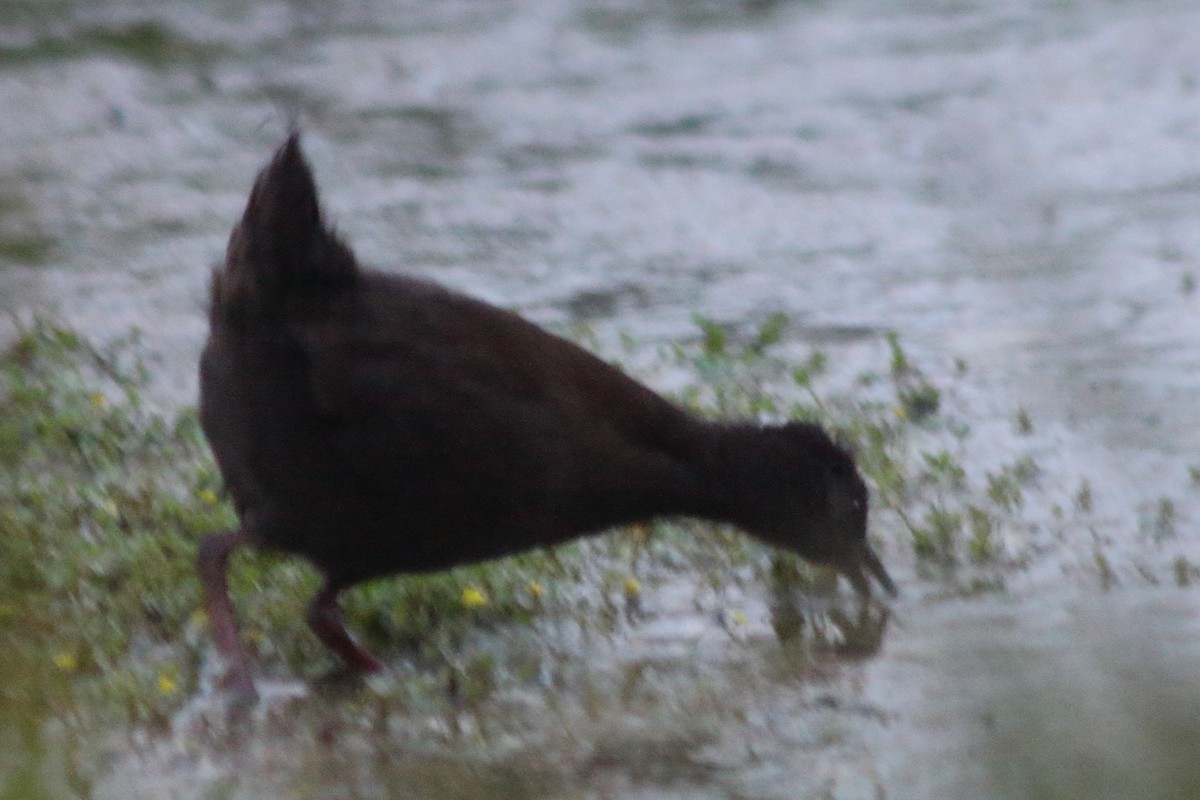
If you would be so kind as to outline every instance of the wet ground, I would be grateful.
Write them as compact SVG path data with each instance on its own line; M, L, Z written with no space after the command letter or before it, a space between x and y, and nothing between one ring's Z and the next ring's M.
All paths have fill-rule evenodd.
M586 323L613 353L624 335L642 349L695 336L694 314L747 326L786 311L790 348L822 347L846 373L886 363L883 332L894 329L973 433L963 457L982 467L1027 454L1041 466L1026 564L1005 577L1005 590L967 597L918 572L902 541L879 530L905 593L865 648L791 651L777 641L765 598L738 598L747 627L733 636L696 609L694 587L666 585L647 595L647 618L574 652L592 665L538 690L516 691L479 720L397 711L386 687L367 694L294 697L288 684L233 746L207 722L214 700L200 696L163 739L135 741L90 775L95 797L387 797L406 785L415 797L707 798L1124 797L1184 797L1177 768L1200 748L1200 708L1188 684L1200 666L1200 616L1189 565L1200 563L1193 465L1199 464L1200 326L1196 317L1200 223L1200 10L1191 2L855 2L545 2L8 3L0 15L0 307L23 316L50 309L100 338L140 325L160 358L156 393L163 403L192 403L207 280L252 180L292 118L300 120L330 215L366 262L429 276L554 325ZM1093 499L1084 514L1073 500L1086 479ZM1034 432L1021 436L1012 420L1026 409ZM1100 546L1114 574L1095 568ZM554 646L548 629L530 647ZM1063 523L1051 511L1077 507Z

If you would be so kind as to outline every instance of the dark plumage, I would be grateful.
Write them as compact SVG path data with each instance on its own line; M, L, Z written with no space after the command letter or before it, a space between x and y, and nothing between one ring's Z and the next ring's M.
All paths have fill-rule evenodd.
M337 593L354 583L384 575L435 570L562 542L617 525L660 516L683 515L730 522L766 542L844 571L862 594L869 591L864 568L891 593L892 583L866 540L867 492L850 456L815 425L796 423L774 426L700 420L584 350L510 313L425 281L360 269L351 250L323 225L311 172L293 134L258 178L244 215L230 238L225 265L213 272L209 338L201 360L201 421L238 512L241 529L209 536L200 547L198 563L219 651L231 662L230 684L252 693L251 667L238 635L224 579L231 550L245 542L306 557L328 580L309 608L308 621L321 640L355 668L377 670L381 665L347 633L337 606Z

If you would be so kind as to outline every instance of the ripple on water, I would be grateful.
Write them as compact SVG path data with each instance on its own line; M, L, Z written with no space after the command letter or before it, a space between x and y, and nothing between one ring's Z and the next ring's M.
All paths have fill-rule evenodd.
M995 580L917 574L898 522L875 521L905 577L905 595L886 621L818 608L791 615L769 597L705 596L688 580L645 590L645 614L606 638L549 625L528 643L482 632L461 651L491 653L538 678L508 679L500 696L479 709L451 702L439 668L397 660L397 681L358 689L264 681L266 698L239 739L218 724L220 699L202 691L164 733L116 730L92 770L94 797L389 797L401 785L430 798L695 797L1183 797L1195 783L1196 709L1186 688L1198 667L1194 604L1197 492L1189 472L1198 450L1195 270L1200 251L1196 154L1200 14L1187 2L851 2L341 3L107 2L8 5L0 42L0 306L23 316L50 308L100 339L140 326L158 353L156 398L165 404L192 403L207 281L255 173L294 112L300 113L331 217L369 263L431 276L554 324L586 320L605 344L627 334L650 349L696 336L694 315L748 325L785 310L794 321L780 347L802 359L815 343L849 376L886 362L881 333L895 329L972 431L958 456L983 472L1030 454L1041 469L1020 523L996 532L1022 554ZM1013 425L1018 407L1029 412L1031 433ZM662 385L683 382L660 365ZM956 356L968 371L951 384Z

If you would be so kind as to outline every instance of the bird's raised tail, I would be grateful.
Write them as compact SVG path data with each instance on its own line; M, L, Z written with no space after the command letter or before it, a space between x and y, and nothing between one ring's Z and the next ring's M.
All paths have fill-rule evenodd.
M259 174L241 220L230 236L224 265L213 272L210 321L245 328L278 322L293 303L334 295L354 284L359 272L353 253L322 221L318 197L311 170L300 148L299 135L293 132L275 154L270 164Z

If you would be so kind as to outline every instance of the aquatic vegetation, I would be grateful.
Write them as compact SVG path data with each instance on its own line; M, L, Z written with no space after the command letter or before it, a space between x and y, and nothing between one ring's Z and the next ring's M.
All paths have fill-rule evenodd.
M45 264L49 259L57 243L52 237L34 233L0 235L0 261L7 261L24 266L35 266Z
M1193 564L1186 557L1181 555L1176 557L1173 563L1174 579L1177 586L1181 588L1191 586L1193 581L1200 577L1200 565Z
M854 448L860 467L872 485L872 514L877 534L895 540L898 533L906 533L911 550L919 560L947 566L989 563L1005 555L1005 530L1022 525L1023 491L1035 483L1039 470L1036 462L1026 455L981 476L970 475L960 453L970 429L945 410L941 390L917 367L895 333L885 334L887 373L868 372L857 376L849 391L818 390L818 384L831 370L827 355L815 349L798 364L772 348L783 338L789 320L783 315L772 315L756 330L741 332L704 319L697 320L702 334L698 349L680 345L671 348L675 362L701 376L682 398L702 410L716 408L721 414L814 420L830 427ZM954 375L963 376L968 368L960 359L954 366Z
M36 219L29 213L31 204L24 195L9 188L0 191L0 263L7 262L26 267L39 266L48 262L58 244L55 239L44 232ZM2 183L11 186L19 184L23 175L6 175Z
M189 40L158 21L145 20L118 27L91 26L66 35L46 35L26 45L0 47L0 66L15 65L52 59L82 58L99 53L127 59L149 67L164 67L172 64L209 60L222 52L222 48Z
M163 723L197 688L211 643L193 565L196 544L204 534L236 523L191 407L171 415L149 406L142 393L151 372L137 334L99 346L64 328L42 320L24 330L0 358L0 638L19 640L32 659L62 678L52 703L59 710ZM662 353L662 366L692 376L680 399L705 413L821 421L853 447L872 486L874 534L886 552L908 549L917 560L940 565L1002 566L1006 533L1022 506L1023 491L1037 476L1036 464L1020 461L983 476L971 475L951 447L968 434L944 414L939 390L914 366L894 335L887 338L889 365L884 375L858 375L848 392L825 389L832 366L819 350L798 358L784 353L788 317L776 314L749 331L699 319L699 340L672 346ZM461 665L450 644L471 632L559 617L601 634L613 632L639 611L664 568L695 575L699 590L719 596L730 583L760 583L772 597L787 599L803 591L833 592L837 578L785 554L772 552L734 531L685 521L636 527L593 541L439 573L369 583L348 593L344 607L352 625L381 653L404 651L427 665L447 664L449 680L473 698L493 684L495 667L469 656ZM331 660L305 628L301 608L316 587L317 573L299 560L248 553L234 559L229 578L248 641L263 669L313 676L330 667ZM1171 522L1160 509L1160 530ZM774 624L789 630L785 613Z
M0 359L0 530L0 584L9 613L0 622L0 632L34 644L45 654L45 666L82 679L112 671L144 634L160 639L181 628L195 606L196 588L188 566L192 538L202 529L227 523L228 510L201 503L196 493L217 488L191 413L172 421L146 408L138 391L148 372L136 355L136 336L97 350L70 331L40 322L19 336Z
M194 690L210 639L193 564L196 544L204 534L236 523L192 408L173 416L149 407L141 394L149 375L137 335L97 347L65 328L43 321L28 327L0 357L0 641L18 640L45 669L69 678L70 692L53 700L60 709L107 713L160 722ZM528 621L555 601L560 583L580 581L583 572L568 552L526 554L498 563L365 585L348 595L345 611L355 627L380 649L415 647L419 657L441 659L440 645L466 630ZM328 657L305 629L300 611L316 584L316 573L300 561L249 553L235 560L229 577L240 613L255 623L245 631L262 664L286 662L289 672L308 674L329 667Z
M483 592L476 588L472 587L468 587L463 590L461 602L464 607L469 608L479 608L487 605L488 601Z
M1075 495L1075 505L1077 510L1081 512L1090 512L1093 507L1093 494L1090 482L1084 479L1081 483Z
M1022 407L1018 409L1016 417L1016 429L1020 434L1027 435L1033 433L1033 424L1031 416L1025 408Z
M1157 544L1176 536L1176 525L1178 514L1175 504L1169 497L1160 497L1155 505L1153 514L1143 522L1143 529Z
M11 657L0 669L0 723L21 737L0 756L0 798L62 796L44 779L51 761L95 769L94 731L162 731L211 679L212 642L193 565L196 544L207 533L235 522L192 408L170 415L148 405L143 393L152 369L136 334L101 346L43 320L26 328L0 356L0 644ZM412 735L397 720L419 717L423 745L482 740L532 723L505 704L533 689L546 714L602 719L608 708L669 703L648 660L636 659L599 669L577 655L595 644L621 649L621 633L654 616L660 588L678 574L695 587L691 602L735 650L773 642L785 680L803 679L825 660L852 661L876 654L888 622L887 609L840 603L838 577L720 526L674 520L637 526L578 544L445 572L371 582L348 593L343 607L357 633L398 669L331 704L324 697L312 706L389 744ZM1027 515L1045 502L1043 483L1056 483L1031 456L978 464L968 427L956 418L954 384L934 385L895 336L878 343L879 371L853 374L820 351L804 351L788 340L788 318L778 314L749 329L700 320L697 338L665 347L653 366L682 378L678 398L704 413L820 421L853 448L872 489L872 537L890 564L909 563L906 593L919 581L957 598L1004 591L1008 576L1026 562ZM230 569L231 591L260 671L302 677L316 688L334 661L305 628L301 611L319 581L316 572L298 560L245 552ZM1081 553L1086 579L1107 590L1135 581L1091 524L1096 497L1086 479L1073 492L1061 486L1056 524L1092 532ZM1165 496L1144 508L1143 537L1154 546L1172 541L1181 514ZM1200 567L1181 554L1169 563L1169 582L1186 587L1200 581ZM939 402L920 407L900 396L925 383ZM44 738L47 719L62 720L69 735L53 743ZM1026 439L1005 421L1017 454ZM702 669L688 679L704 697ZM736 708L715 712L736 721Z
M891 377L896 389L897 399L905 417L917 422L937 413L940 403L940 393L910 361L900 344L898 335L894 332L888 332L885 337L891 353Z

